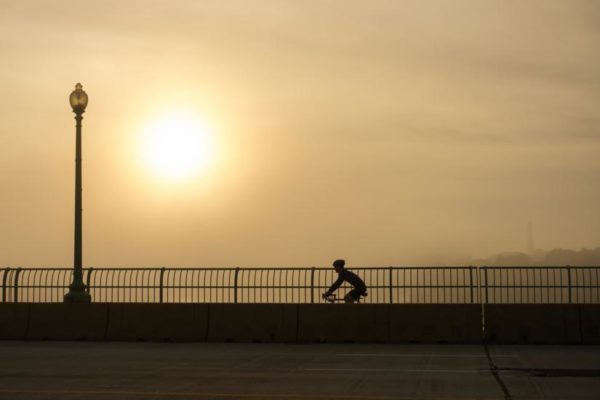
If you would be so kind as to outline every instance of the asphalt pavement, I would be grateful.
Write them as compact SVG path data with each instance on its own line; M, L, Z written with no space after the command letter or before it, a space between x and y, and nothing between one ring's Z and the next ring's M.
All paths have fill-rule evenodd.
M600 399L600 346L567 346L509 345L489 347L490 359L482 345L306 344L222 343L82 342L25 341L0 341L0 399L84 399L89 400L136 399L362 399L438 399L455 400L488 399Z

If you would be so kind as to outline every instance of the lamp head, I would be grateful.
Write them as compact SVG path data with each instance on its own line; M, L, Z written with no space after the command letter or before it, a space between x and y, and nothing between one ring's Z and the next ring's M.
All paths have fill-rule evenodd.
M79 82L75 86L75 90L70 94L69 101L74 113L79 114L84 113L88 103L88 96L85 91L82 90L82 86Z

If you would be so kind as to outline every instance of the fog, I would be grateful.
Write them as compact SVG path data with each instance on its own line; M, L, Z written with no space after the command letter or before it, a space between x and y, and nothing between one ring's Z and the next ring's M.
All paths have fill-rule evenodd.
M473 262L506 252L520 252L539 262L528 250L530 222L537 249L595 249L600 240L600 130L600 3L593 1L310 1L129 1L64 2L3 0L0 4L0 214L0 266L70 266L73 246L74 122L67 95L81 81L91 100L83 119L84 266L328 266L335 258L345 258L349 265L394 265ZM217 147L215 164L193 180L164 182L140 162L140 139L146 122L164 112L183 108L190 110L213 127Z

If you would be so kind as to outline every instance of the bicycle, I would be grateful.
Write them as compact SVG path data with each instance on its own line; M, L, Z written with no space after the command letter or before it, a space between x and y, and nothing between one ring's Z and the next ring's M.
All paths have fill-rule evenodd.
M343 298L337 298L337 294L331 294L327 295L323 294L322 297L325 301L333 304L334 303L348 303L348 302L345 297ZM349 303L359 303L361 297L366 297L367 293L364 294L354 301L353 301Z

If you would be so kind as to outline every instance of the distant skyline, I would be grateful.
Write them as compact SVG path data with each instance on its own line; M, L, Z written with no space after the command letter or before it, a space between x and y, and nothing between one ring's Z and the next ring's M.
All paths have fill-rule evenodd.
M173 0L69 2L65 1L4 0L0 2L0 195L0 266L71 266L73 255L74 118L67 97L79 81L90 97L83 124L83 266L321 266L343 257L350 266L422 264L488 256L507 251L528 252L531 221L535 248L595 249L600 245L600 45L600 2L584 0L477 1L217 1ZM186 136L186 130L201 131L201 137Z

